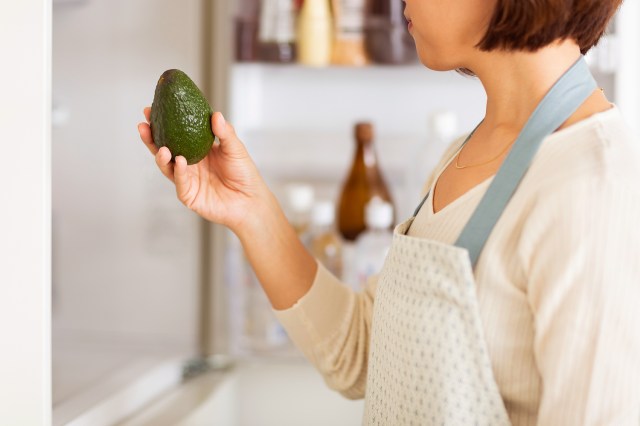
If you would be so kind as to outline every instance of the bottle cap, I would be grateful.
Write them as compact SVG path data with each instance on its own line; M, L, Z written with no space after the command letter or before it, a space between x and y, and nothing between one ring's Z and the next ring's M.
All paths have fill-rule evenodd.
M333 224L335 220L335 204L330 201L323 200L316 203L313 207L311 215L311 220L312 224L319 226L329 226Z
M367 142L373 140L373 125L368 122L360 122L355 125L355 137L357 141L362 141Z
M457 116L454 112L450 111L437 111L431 115L430 119L430 123L432 130L433 134L443 138L452 138L457 131Z
M311 210L314 200L314 190L312 186L307 184L291 184L286 187L287 198L289 206L295 213L306 212Z
M367 204L365 208L365 221L368 228L377 229L384 229L390 227L393 221L393 208L391 204L382 200L380 197L374 196Z

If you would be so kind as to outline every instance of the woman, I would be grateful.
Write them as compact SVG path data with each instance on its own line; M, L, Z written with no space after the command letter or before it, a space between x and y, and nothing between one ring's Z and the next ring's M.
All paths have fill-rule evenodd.
M599 40L621 0L406 0L405 12L422 63L433 70L457 70L476 75L488 93L485 118L470 136L453 144L427 185L430 192L414 217L398 227L383 272L358 295L334 278L305 251L232 128L219 112L212 116L212 127L220 142L201 163L189 167L181 156L172 163L169 150L154 148L148 124L139 124L139 133L165 176L175 183L179 200L204 218L225 225L238 235L271 303L292 338L333 387L349 398L366 398L365 424L498 424L535 425L638 424L640 417L640 324L636 308L640 297L640 232L635 220L640 216L640 161L631 146L635 143L618 110L596 86L581 57Z

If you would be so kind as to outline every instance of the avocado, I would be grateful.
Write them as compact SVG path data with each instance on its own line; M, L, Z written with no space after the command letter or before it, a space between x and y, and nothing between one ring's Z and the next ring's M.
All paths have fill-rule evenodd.
M164 71L157 84L151 110L150 124L154 142L157 147L167 146L172 154L172 162L176 156L184 156L189 165L197 163L207 156L215 139L211 126L211 118L213 111L202 92L192 80L182 71L175 69Z

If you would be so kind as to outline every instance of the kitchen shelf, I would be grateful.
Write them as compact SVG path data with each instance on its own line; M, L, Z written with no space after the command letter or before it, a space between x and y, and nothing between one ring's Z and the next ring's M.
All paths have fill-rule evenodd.
M351 138L353 124L358 121L367 120L374 122L378 134L419 134L424 133L429 116L433 111L445 109L455 111L461 118L460 128L466 129L476 124L484 110L485 96L480 82L476 79L459 75L454 72L433 72L421 66L393 67L346 68L335 67L313 68L294 66L277 66L258 64L237 64L232 67L230 77L230 106L229 117L239 131L314 133L336 133ZM465 103L460 103L459 99L465 99Z
M265 67L287 69L310 70L339 70L343 71L360 70L366 70L391 69L400 71L410 69L424 69L424 66L420 62L416 62L404 64L371 64L363 66L343 66L339 65L317 66L309 66L293 62L294 63L280 63L270 62L248 61L246 62L236 62L232 65L235 67Z

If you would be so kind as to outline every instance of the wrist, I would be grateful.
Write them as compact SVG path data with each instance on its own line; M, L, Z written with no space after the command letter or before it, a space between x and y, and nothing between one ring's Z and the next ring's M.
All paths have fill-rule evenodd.
M232 232L239 238L243 245L251 241L260 240L269 238L269 234L286 232L286 228L291 227L276 198L270 190L266 189L262 193L256 196L244 207L245 211L242 220L232 224L227 225Z

